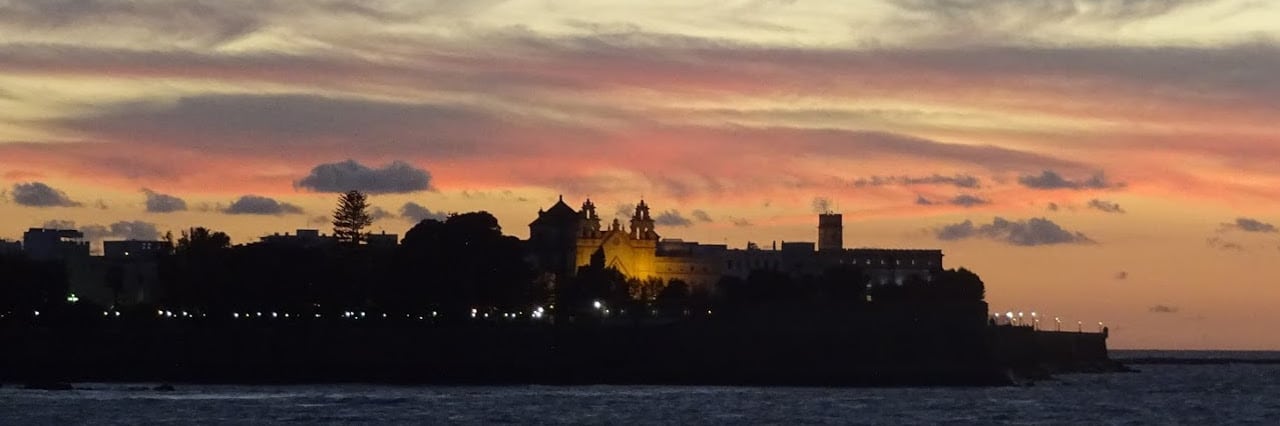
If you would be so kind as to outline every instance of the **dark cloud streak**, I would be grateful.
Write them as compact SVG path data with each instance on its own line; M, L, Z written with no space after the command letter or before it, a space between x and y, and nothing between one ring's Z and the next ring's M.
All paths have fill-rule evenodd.
M20 205L31 207L74 207L81 206L82 203L71 200L65 192L51 187L43 182L28 182L14 184L9 194L13 201Z
M1122 214L1127 212L1117 203L1098 199L1091 199L1088 204L1089 208L1107 213L1111 213Z
M343 162L324 164L314 167L308 175L294 184L297 186L319 192L342 193L353 190L371 194L407 193L431 189L431 176L429 172L401 161L394 161L380 168L370 168L351 159Z
M431 210L419 204L412 202L406 202L399 210L400 217L413 222L420 222L424 220L431 220L444 221L449 216L445 213Z
M969 194L960 194L945 201L946 204L968 208L983 205L991 204L991 201L982 197ZM917 195L915 204L925 206L939 205L944 204L944 202L932 200L922 195Z
M1016 246L1034 246L1068 244L1092 244L1096 242L1081 233L1066 230L1057 224L1045 218L1035 218L1011 221L997 216L990 224L975 225L972 221L968 220L960 223L950 224L934 230L935 238L946 241L979 238L997 241Z
M1256 219L1244 217L1239 217L1232 223L1226 223L1222 224L1222 230L1237 230L1245 232L1260 233L1274 233L1278 232L1277 227L1273 224L1260 221Z
M693 225L693 221L685 217L678 210L667 210L658 214L654 219L656 224L661 226L682 227L688 227Z
M264 215L300 214L304 211L301 207L266 197L254 195L244 195L230 204L230 205L221 211L227 214Z
M146 212L157 213L167 213L181 211L186 211L188 208L187 204L183 199L170 195L156 192L149 189L143 188L142 191L146 196L145 205Z
M905 186L926 185L950 185L960 188L977 189L983 185L980 179L971 175L959 174L948 176L934 174L927 176L873 176L865 178L858 178L852 182L855 187Z
M1060 174L1052 170L1044 170L1038 175L1023 175L1018 178L1018 183L1028 188L1045 190L1066 189L1076 190L1095 189L1108 189L1124 187L1125 183L1114 183L1108 180L1104 173L1098 172L1087 178L1077 180L1065 178Z

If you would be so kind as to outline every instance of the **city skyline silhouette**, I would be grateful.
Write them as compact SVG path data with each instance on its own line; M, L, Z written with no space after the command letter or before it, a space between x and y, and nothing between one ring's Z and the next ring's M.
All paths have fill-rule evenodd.
M0 225L0 238L14 241L31 227L78 229L93 241L149 238L198 226L228 233L236 245L299 229L326 230L337 193L355 188L370 195L373 232L402 234L422 219L483 210L493 213L513 237L529 238L524 226L559 198L596 200L605 224L644 197L669 237L742 249L748 242L815 241L813 214L831 208L844 214L846 247L941 248L949 265L980 272L993 310L1034 310L1109 322L1116 348L1280 349L1269 324L1280 321L1270 301L1280 300L1280 202L1275 78L1280 5L1234 0L1196 2L871 0L848 4L766 1L600 5L587 2L350 2L184 4L178 1L0 3Z

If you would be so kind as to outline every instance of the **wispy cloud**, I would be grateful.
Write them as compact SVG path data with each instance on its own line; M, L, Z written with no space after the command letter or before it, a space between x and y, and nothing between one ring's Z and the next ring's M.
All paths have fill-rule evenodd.
M1240 217L1231 223L1225 223L1221 225L1221 230L1235 230L1254 233L1274 233L1278 232L1277 228L1273 224L1261 221L1256 219L1244 217Z
M1239 252L1241 251L1245 251L1245 247L1240 243L1233 241L1225 240L1219 237L1211 237L1206 240L1206 244L1210 247L1222 250Z
M853 181L854 187L874 187L899 185L904 186L927 185L950 185L955 187L972 189L981 188L982 180L972 175L958 174L949 176L937 174L925 176L875 176L858 178Z
M927 198L922 195L917 195L915 202L918 205L922 205L926 206L935 205L946 204L963 207L970 207L991 204L990 200L979 196L968 194L960 194L944 201L937 201Z
M1097 199L1091 199L1088 204L1089 208L1107 213L1117 213L1121 214L1126 212L1118 203Z
M714 220L709 213L704 210L697 209L692 211L691 212L691 216L699 222L708 223L714 222Z
M1025 175L1018 178L1018 182L1022 185L1029 188L1046 190L1061 189L1070 189L1074 190L1091 189L1104 189L1121 187L1126 186L1122 183L1114 183L1108 180L1104 174L1100 172L1086 178L1080 179L1069 179L1052 170L1045 170L1038 175Z

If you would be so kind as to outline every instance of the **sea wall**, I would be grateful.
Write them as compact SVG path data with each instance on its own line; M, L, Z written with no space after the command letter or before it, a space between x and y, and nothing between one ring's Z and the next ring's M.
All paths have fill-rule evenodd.
M993 355L1001 364L1009 366L1021 374L1031 376L1060 373L1095 372L1108 372L1122 370L1121 366L1109 358L1106 342L1108 336L1104 333L1082 332L1067 332L1035 330L1029 327L996 326L991 328Z

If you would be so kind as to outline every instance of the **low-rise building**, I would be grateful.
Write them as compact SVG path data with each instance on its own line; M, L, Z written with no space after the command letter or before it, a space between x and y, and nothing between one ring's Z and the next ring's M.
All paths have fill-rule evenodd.
M14 255L21 254L23 251L22 243L19 241L12 241L0 239L0 255Z
M165 255L172 254L174 249L173 244L167 241L123 240L125 241L103 241L103 252L105 258L112 259L155 259Z
M30 228L23 236L22 248L29 258L40 261L51 260L64 260L80 258L87 258L90 254L89 242L84 238L84 234L77 230L34 228Z
M267 244L275 244L309 248L318 247L330 247L335 245L339 242L335 236L326 235L315 229L297 229L295 234L291 235L287 233L281 234L278 233L266 236L260 237L260 243Z
M377 247L394 247L398 245L398 234L387 234L385 231L377 234L367 234L365 241L367 245Z

